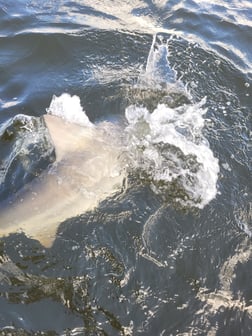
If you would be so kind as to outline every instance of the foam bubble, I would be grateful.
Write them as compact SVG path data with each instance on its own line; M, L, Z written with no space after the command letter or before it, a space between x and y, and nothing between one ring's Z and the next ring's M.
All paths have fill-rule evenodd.
M131 161L132 168L140 171L142 177L151 181L154 190L158 193L174 198L183 205L202 208L216 196L217 190L216 184L218 179L219 167L218 161L214 156L209 146L207 141L202 134L202 130L204 126L204 120L203 116L207 110L203 108L205 100L197 104L186 105L172 109L161 103L151 114L146 108L134 106L127 107L125 115L129 124L126 129L128 136L128 150Z
M58 97L54 95L50 104L49 108L46 109L47 113L56 116L60 117L65 120L69 122L78 124L82 126L92 127L95 125L90 122L90 121L86 114L82 108L79 97L75 95L71 97L68 93L63 93L62 95Z

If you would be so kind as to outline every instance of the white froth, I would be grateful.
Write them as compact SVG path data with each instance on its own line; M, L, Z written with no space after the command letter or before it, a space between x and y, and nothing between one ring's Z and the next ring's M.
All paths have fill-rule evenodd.
M47 108L47 114L49 114L60 117L61 118L68 122L77 124L83 126L91 127L94 126L90 121L85 112L82 108L79 97L75 95L71 97L68 93L63 93L62 95L58 97L54 95L50 104L49 108Z
M128 145L133 167L144 171L147 176L158 186L159 182L168 184L177 180L179 188L183 188L186 194L186 199L178 199L178 201L184 205L195 206L202 208L216 196L217 190L216 186L219 172L219 165L210 148L207 141L202 134L202 130L204 126L204 120L203 116L207 110L202 107L206 100L196 104L173 109L161 104L151 114L146 108L133 106L128 107L125 114L129 124L127 128L128 137Z

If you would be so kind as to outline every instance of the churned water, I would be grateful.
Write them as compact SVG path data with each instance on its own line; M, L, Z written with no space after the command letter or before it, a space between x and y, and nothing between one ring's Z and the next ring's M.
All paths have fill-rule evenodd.
M251 180L252 156L252 5L250 1L168 1L164 0L104 1L78 0L74 1L0 0L0 287L0 335L250 335L252 331L252 268L252 184ZM60 134L54 144L49 119L60 121L52 129ZM50 233L50 244L36 233L44 226L43 238ZM98 204L92 202L102 190ZM50 181L55 176L59 189ZM89 207L83 206L87 199L93 204Z

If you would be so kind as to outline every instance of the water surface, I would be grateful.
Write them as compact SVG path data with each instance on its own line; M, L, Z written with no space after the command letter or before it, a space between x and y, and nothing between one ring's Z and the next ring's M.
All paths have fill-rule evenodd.
M96 209L65 221L60 225L53 246L47 249L37 241L21 232L15 232L0 239L0 326L2 335L248 335L252 332L251 242L252 228L251 139L252 119L251 115L252 55L252 6L250 1L172 1L159 0L111 1L36 1L0 1L0 195L2 203L44 171L54 159L53 151L40 124L35 124L33 134L37 135L35 147L23 122L14 122L19 114L38 118L46 113L54 95L60 97L63 93L80 96L80 104L93 124L107 121L119 124L127 144L130 166L127 183L122 192L104 200ZM151 55L155 33L162 41L158 54ZM176 143L171 135L175 129Z

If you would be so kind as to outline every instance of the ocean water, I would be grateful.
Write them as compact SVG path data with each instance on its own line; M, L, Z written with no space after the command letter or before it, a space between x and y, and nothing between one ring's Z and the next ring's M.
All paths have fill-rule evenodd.
M252 3L246 0L214 1L164 0L104 1L0 0L0 276L0 335L184 335L252 335L252 179ZM7 225L2 205L16 201L25 205L27 187L40 179L42 193L44 179L49 176L57 156L42 115L58 116L68 124L105 132L106 146L116 144L120 151L118 158L125 176L122 186L89 211L74 213L57 225L52 245L46 246L23 226L2 234ZM75 187L82 172L65 179L76 182L69 185ZM65 194L57 197L57 204L64 204ZM45 224L34 219L34 226ZM32 209L28 218L33 221ZM50 192L46 200L50 205ZM98 169L105 169L106 163Z

